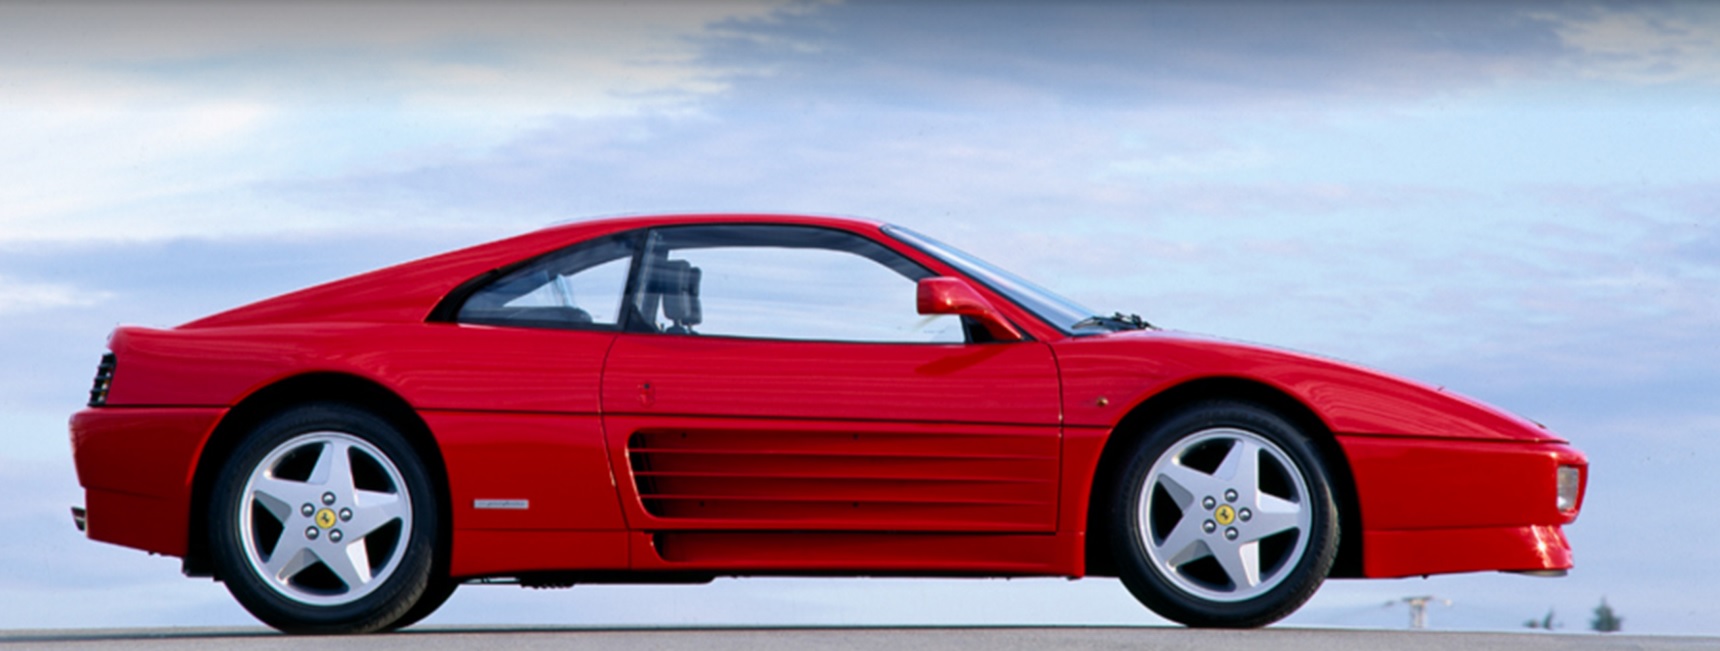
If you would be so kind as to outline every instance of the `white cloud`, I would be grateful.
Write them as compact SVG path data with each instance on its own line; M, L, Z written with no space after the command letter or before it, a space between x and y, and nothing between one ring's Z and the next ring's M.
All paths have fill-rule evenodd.
M215 97L178 95L159 87L111 75L86 75L81 82L71 82L54 70L13 71L4 96L0 96L0 140L7 143L8 156L0 157L0 217L0 239L20 239L83 228L64 218L67 214L102 206L134 204L148 198L225 186L255 178L260 170L239 164L239 158L258 130L269 124L273 110L261 102Z
M553 116L596 117L679 110L724 87L701 61L693 37L724 21L766 19L784 3L778 0L665 4L609 3L398 4L390 3L0 5L0 130L0 241L138 239L295 231L327 224L329 217L257 196L256 187L285 180L410 165L431 150L444 155L484 151Z
M89 6L8 6L0 10L0 67L38 66L69 74L70 84L105 83L92 72L131 76L188 94L261 97L307 109L362 105L409 113L460 106L509 113L596 115L630 113L661 102L663 94L708 92L721 87L697 61L696 35L722 21L767 18L784 0L737 0L725 2L648 3L354 3L132 4Z
M1243 150L1226 150L1162 154L1115 161L1111 165L1111 171L1119 175L1160 178L1232 174L1266 166L1270 161L1269 155L1258 149Z
M1720 9L1710 4L1674 4L1670 11L1635 6L1630 10L1597 9L1594 13L1579 16L1546 15L1556 26L1555 30L1564 43L1585 54L1582 71L1587 76L1607 80L1646 83L1692 81L1712 83L1720 80Z
M89 290L66 284L52 283L33 283L0 276L0 315L19 314L50 309L84 307L96 305L113 297L111 292Z

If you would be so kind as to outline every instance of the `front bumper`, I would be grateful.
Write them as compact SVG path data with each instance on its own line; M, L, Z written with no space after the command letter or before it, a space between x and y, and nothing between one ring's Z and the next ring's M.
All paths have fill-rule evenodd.
M1528 572L1569 569L1573 564L1572 553L1561 527L1574 521L1580 511L1587 480L1587 460L1578 450L1559 442L1505 442L1406 437L1341 435L1337 438L1350 461L1361 511L1364 576L1392 577L1489 570ZM1560 468L1577 469L1576 496L1560 497Z

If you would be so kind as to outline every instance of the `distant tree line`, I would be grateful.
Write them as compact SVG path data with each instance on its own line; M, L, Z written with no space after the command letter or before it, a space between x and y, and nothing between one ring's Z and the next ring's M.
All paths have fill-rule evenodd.
M1603 596L1601 603L1593 610L1593 616L1590 621L1590 629L1597 632L1606 633L1621 631L1624 618L1614 611ZM1544 616L1538 619L1529 619L1524 622L1525 628L1544 630L1551 630L1562 627L1562 623L1556 620L1554 610L1550 608Z
M1600 605L1595 608L1590 624L1591 629L1598 632L1607 633L1616 632L1622 630L1623 617L1616 614L1603 597Z

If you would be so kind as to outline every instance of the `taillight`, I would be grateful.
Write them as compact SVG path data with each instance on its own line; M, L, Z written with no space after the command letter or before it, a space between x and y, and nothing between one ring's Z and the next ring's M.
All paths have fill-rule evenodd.
M114 353L110 352L102 356L89 396L88 406L97 407L105 405L114 375L117 362Z

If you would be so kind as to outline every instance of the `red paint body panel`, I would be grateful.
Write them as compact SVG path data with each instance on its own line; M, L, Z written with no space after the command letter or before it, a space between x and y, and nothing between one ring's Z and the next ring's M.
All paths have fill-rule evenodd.
M85 494L85 507L87 512L86 533L90 539L171 556L183 556L187 549L187 531L189 523L188 494L167 498L153 497L86 487Z
M1368 530L1394 530L1565 524L1575 516L1557 510L1554 477L1557 467L1567 465L1586 469L1587 461L1570 446L1552 443L1526 444L1370 436L1339 436L1338 440L1350 462L1360 498L1363 522Z
M1164 331L1139 331L1058 341L1054 346L1063 375L1067 424L1112 426L1133 407L1162 391L1191 381L1210 378L1244 378L1272 386L1310 407L1333 433L1376 434L1523 441L1562 441L1534 423L1442 390L1340 362L1254 346ZM1099 397L1107 398L1107 405L1099 405Z
M1029 343L966 345L807 342L710 337L623 334L617 338L604 376L603 409L609 414L720 417L804 418L863 421L876 420L1057 426L1060 409L1056 366L1045 344ZM642 398L641 390L650 387L650 405Z
M1448 573L1497 570L1520 571L1557 570L1573 567L1573 560L1569 544L1560 528L1552 525L1384 531L1365 531L1363 546L1369 551L1364 560L1364 575L1373 578L1389 578Z
M105 409L85 409L71 417L70 432L74 460L81 484L87 490L88 532L91 538L169 555L184 555L190 514L190 492L198 454L224 411L217 409Z
M527 530L623 530L625 526L617 500L599 416L587 415L533 414L518 413L425 411L420 413L435 436L448 470L451 505L456 529ZM475 509L476 500L526 500L527 509Z
M110 346L124 355L107 400L110 405L163 406L231 406L260 389L289 377L315 372L341 373L376 381L418 408L596 414L598 381L613 333L499 328L472 325L331 323L314 325L265 325L188 330L118 329Z
M605 371L603 404L618 477L634 478L623 492L631 523L640 528L812 529L1054 532L1057 512L1058 400L1055 366L1044 344L947 345L802 342L626 334L618 337Z
M1069 537L1048 535L963 535L937 534L685 532L650 535L638 534L634 539L634 570L743 571L751 573L801 573L979 575L1068 575L1079 572L1067 551L1078 546Z
M453 534L454 555L450 567L450 575L457 578L472 578L554 570L629 570L628 532L622 531L567 531L458 529Z
M1104 448L1112 433L1112 428L1084 427L1066 427L1063 434L1061 468L1061 510L1058 529L1064 532L1073 532L1085 538L1088 531L1088 512L1096 490L1106 490L1095 484L1097 471ZM1078 560L1084 560L1086 549L1082 542L1073 552ZM1085 572L1085 563L1079 565L1083 570L1072 576L1082 576Z
M1558 570L1572 567L1571 550L1559 527L1574 520L1583 500L1579 491L1576 511L1560 512L1556 506L1555 473L1560 465L1580 467L1586 481L1587 461L1579 452L1563 444L1465 441L1379 436L1338 436L1352 469L1361 508L1365 576L1390 577L1484 570Z
M76 466L84 486L153 497L172 497L184 492L191 482L196 457L209 434L225 412L219 409L179 408L150 409L87 409L74 414L70 423L71 441Z
M1054 532L1058 508L1058 442L1054 428L873 421L855 422L614 416L605 418L617 478L629 525L635 529L654 531L690 530Z
M1359 492L1364 574L1383 577L1492 569L1529 570L1569 567L1571 553L1559 528L1576 516L1554 508L1554 468L1587 465L1581 454L1538 425L1444 391L1346 364L1281 351L1160 331L1070 337L956 269L885 235L877 223L819 217L731 215L648 217L569 224L415 261L265 300L170 329L119 328L109 344L119 360L106 406L78 412L70 425L78 474L87 494L91 538L167 554L186 554L195 467L210 437L228 411L278 383L316 373L342 374L372 383L417 411L446 463L452 511L453 573L461 578L563 570L711 571L720 573L1084 575L1089 509L1105 445L1129 411L1186 383L1223 378L1267 386L1304 405L1334 434ZM837 343L460 325L426 321L449 292L485 274L590 238L666 224L719 221L808 225L859 233L943 276L962 278L1028 340L970 345ZM475 500L525 500L527 509L477 509Z

